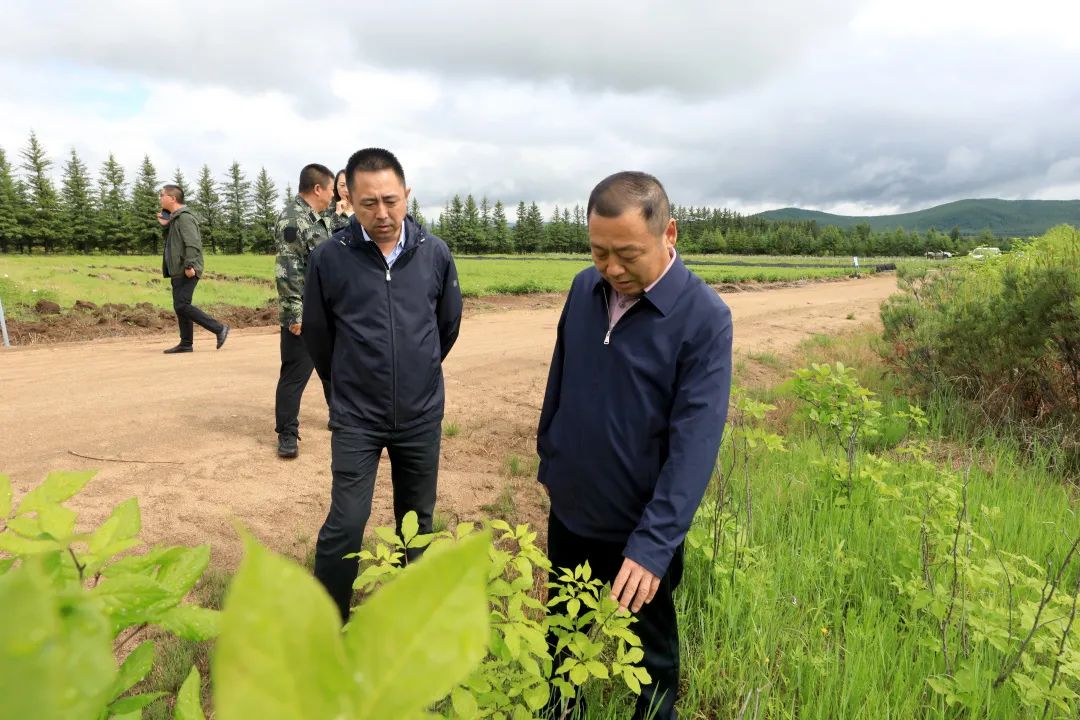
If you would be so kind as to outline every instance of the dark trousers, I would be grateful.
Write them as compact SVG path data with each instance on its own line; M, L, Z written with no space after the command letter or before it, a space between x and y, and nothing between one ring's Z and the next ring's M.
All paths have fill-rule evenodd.
M325 587L338 607L343 621L348 619L350 603L358 570L358 559L343 557L361 549L364 532L370 513L379 460L383 449L388 450L392 470L393 502L396 525L399 532L403 517L411 510L417 512L420 533L431 533L435 500L441 438L441 422L437 420L412 429L400 431L371 430L353 427L334 427L332 435L332 485L330 510L317 538L314 575ZM407 554L408 561L416 559L422 552L410 550Z
M650 674L653 683L644 685L633 716L634 720L653 718L660 720L672 720L677 717L674 708L679 682L679 646L678 629L673 594L681 580L683 569L683 547L680 543L652 602L643 606L631 628L641 639L644 656L641 664ZM549 515L548 538L548 555L552 565L551 581L556 581L561 567L572 569L588 561L594 577L611 584L622 566L625 543L606 542L576 535L565 526L552 511ZM549 644L554 648L554 638L549 637ZM555 668L562 662L556 659Z
M171 279L174 310L177 316L181 345L189 347L193 345L193 325L197 324L201 327L216 335L223 329L223 325L192 304L194 292L199 280L198 276L190 278L182 276Z
M298 435L299 425L298 417L302 396L313 371L314 366L302 337L292 334L286 327L281 328L280 347L281 366L275 399L276 433ZM330 400L329 383L323 382L323 393L328 405Z

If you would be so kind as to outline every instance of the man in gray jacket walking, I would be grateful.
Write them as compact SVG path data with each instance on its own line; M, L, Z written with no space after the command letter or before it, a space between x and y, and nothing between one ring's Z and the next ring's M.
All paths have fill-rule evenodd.
M203 272L202 246L198 223L195 216L184 204L184 192L179 186L170 184L163 187L159 194L160 205L163 211L158 217L159 221L166 229L162 268L163 276L171 279L174 310L177 316L180 338L179 344L162 352L166 354L193 352L193 327L196 323L216 336L216 346L219 350L226 340L230 327L211 317L192 303L194 291Z

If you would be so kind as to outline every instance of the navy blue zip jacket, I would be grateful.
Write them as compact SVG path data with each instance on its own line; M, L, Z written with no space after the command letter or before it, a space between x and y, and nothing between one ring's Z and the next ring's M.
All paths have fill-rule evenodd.
M331 382L330 419L333 425L398 431L443 418L444 387L441 363L450 351L458 335L462 312L462 299L455 265L447 245L408 216L405 220L406 239L404 248L391 269L376 243L365 240L355 215L348 225L311 251L305 283L301 334L320 378Z
M594 267L577 274L562 312L538 431L539 481L548 487L553 513L575 534L599 540L625 543L624 555L658 576L663 576L677 547L683 541L713 472L727 415L731 377L732 323L729 309L715 292L676 258L666 276L622 317L608 335L608 285Z

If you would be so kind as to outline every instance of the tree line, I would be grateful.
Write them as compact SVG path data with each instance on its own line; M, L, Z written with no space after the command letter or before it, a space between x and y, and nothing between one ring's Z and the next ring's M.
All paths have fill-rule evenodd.
M170 178L161 177L148 155L144 157L134 178L129 182L124 169L111 152L94 176L73 147L62 166L59 188L52 178L53 162L33 132L14 162L0 149L0 253L63 253L158 254L162 248L162 231L155 217L159 210L158 189L165 181L182 187L188 205L199 215L205 248L214 253L271 253L275 251L274 230L279 213L292 197L291 186L282 195L264 167L251 180L235 160L222 178L216 178L205 163L192 184L177 167ZM684 252L762 255L889 256L919 255L936 251L965 252L980 244L1003 244L987 232L978 237L963 237L956 228L951 232L872 231L867 224L846 228L819 225L814 221L771 221L725 209L674 205L671 212L679 224L679 246ZM586 253L589 249L585 211L580 205L558 208L545 218L536 202L519 202L512 224L502 201L477 200L471 194L450 199L430 226L456 253ZM426 224L415 196L409 210L422 223Z

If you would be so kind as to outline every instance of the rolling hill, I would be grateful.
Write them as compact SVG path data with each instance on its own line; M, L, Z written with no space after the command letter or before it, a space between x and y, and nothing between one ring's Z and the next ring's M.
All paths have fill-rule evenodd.
M987 229L999 236L1020 237L1043 234L1047 229L1060 224L1080 225L1080 201L973 199L965 199L909 213L873 216L848 216L790 207L758 213L757 217L773 220L815 220L820 225L853 226L866 222L873 230L886 231L901 228L910 231L925 231L931 228L947 233L956 226L963 235L975 235Z

